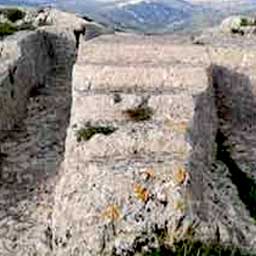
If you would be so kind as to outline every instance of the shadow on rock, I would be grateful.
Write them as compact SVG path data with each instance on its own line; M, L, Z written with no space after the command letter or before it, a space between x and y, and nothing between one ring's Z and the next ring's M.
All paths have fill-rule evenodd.
M75 43L74 41L49 33L43 35L44 41L39 41L34 45L37 49L27 49L28 44L21 45L21 49L23 53L28 54L30 50L35 56L38 50L46 50L45 54L45 58L50 58L49 66L44 76L40 72L46 67L40 67L38 62L34 64L35 72L39 77L38 82L32 89L32 93L28 92L27 99L26 114L22 121L16 125L14 131L9 131L9 135L5 140L1 142L1 151L0 158L1 162L0 183L0 255L6 255L12 252L12 255L47 255L52 249L51 216L53 204L53 190L57 175L64 157L66 131L69 123L71 104L71 80L72 68L76 58Z
M212 65L208 70L209 87L207 91L196 97L196 111L190 133L191 144L193 149L190 159L190 174L191 178L188 190L191 196L190 205L190 212L193 219L197 219L199 226L200 239L209 239L215 242L225 242L248 248L252 245L255 249L255 226L252 219L256 217L256 180L253 176L253 170L255 169L256 129L256 100L253 91L253 86L247 75L233 71L221 66Z

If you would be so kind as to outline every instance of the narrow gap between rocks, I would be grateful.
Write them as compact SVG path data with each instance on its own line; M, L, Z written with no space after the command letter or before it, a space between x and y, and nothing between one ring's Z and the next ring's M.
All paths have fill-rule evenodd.
M217 160L219 160L223 162L229 170L231 179L233 183L236 187L240 198L243 202L247 208L252 218L256 219L256 183L241 170L234 159L233 160L229 152L229 148L224 144L227 142L227 138L224 135L219 129L216 136L217 150Z
M229 171L231 180L236 187L240 198L246 207L252 218L256 219L256 182L244 172L239 166L236 160L232 156L232 136L237 129L239 131L243 125L248 125L253 120L252 115L254 110L253 106L255 101L254 96L252 92L251 83L247 76L244 75L220 66L212 66L212 79L218 118L218 130L216 136L217 152L216 159L222 161Z

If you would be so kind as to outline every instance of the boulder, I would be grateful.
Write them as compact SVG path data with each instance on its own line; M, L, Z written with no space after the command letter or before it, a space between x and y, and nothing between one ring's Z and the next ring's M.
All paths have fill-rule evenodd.
M226 19L222 22L220 27L221 31L228 33L244 35L247 34L254 34L255 32L256 26L256 22L255 18L251 17L243 16L233 16Z

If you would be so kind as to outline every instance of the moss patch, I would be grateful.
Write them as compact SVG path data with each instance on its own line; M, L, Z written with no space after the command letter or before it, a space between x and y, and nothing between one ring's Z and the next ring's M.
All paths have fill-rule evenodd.
M176 242L172 247L168 248L167 247L163 247L148 254L143 255L146 256L199 256L251 256L255 256L256 254L254 253L243 252L243 251L237 248L229 246L222 246L218 244L208 244L197 241L194 241L186 240L184 241Z
M129 109L123 112L131 121L138 122L150 120L153 114L153 110L149 107L135 107L137 108Z
M87 126L78 130L76 135L77 139L77 142L86 141L90 140L94 135L98 134L102 134L106 136L107 136L113 133L117 130L117 128L108 126L95 126L87 125Z
M18 29L14 26L8 23L0 23L0 35L1 37L4 36L10 35L16 32L17 30Z

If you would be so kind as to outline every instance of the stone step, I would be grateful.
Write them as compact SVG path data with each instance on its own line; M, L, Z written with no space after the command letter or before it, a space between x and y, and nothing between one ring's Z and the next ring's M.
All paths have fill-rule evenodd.
M159 37L155 43L147 39L133 41L134 36L120 37L104 36L81 44L78 60L73 69L72 105L70 125L66 140L64 168L57 186L53 219L54 233L66 246L56 244L56 255L70 255L79 247L80 255L102 254L111 255L116 249L121 251L116 255L127 255L137 244L138 238L152 232L149 228L154 227L160 230L166 230L168 222L171 237L179 225L184 230L187 223L182 221L197 209L186 208L187 196L191 197L189 201L198 202L199 208L204 199L204 175L212 164L217 126L216 110L214 104L213 89L208 86L207 72L204 67L204 52L177 45L173 47ZM81 140L77 136L80 129L84 129L85 137L89 127L102 127L115 128L112 133L104 135L98 133ZM67 241L67 227L72 227L72 237ZM146 112L146 118L139 119L140 115L143 108Z
M96 252L97 255L101 255L101 247L104 240L104 234L109 234L109 239L114 240L115 233L110 231L110 222L113 223L114 228L118 235L122 232L123 236L118 237L120 241L124 243L129 240L126 232L129 232L129 238L133 238L133 232L140 232L145 229L149 229L149 223L156 226L163 225L166 219L174 221L175 216L183 216L186 209L186 203L182 194L182 187L186 180L186 170L176 161L171 161L163 163L147 163L126 161L109 165L104 165L95 163L91 163L85 166L81 161L77 155L74 160L66 171L67 179L61 181L57 189L55 209L54 215L55 233L59 240L69 245L67 246L57 247L57 255L70 255L70 252L75 250L75 245L82 252L78 255L94 255L90 252ZM66 237L67 227L72 227L72 236ZM177 223L180 217L176 217ZM90 241L85 244L84 241Z
M174 45L169 42L148 40L148 43L144 40L142 45L141 40L125 42L126 38L121 36L102 36L90 42L81 42L77 63L85 65L89 63L102 64L119 64L117 65L136 63L147 64L149 63L159 65L162 63L176 63L196 65L204 65L210 62L206 51L201 46L185 45Z
M183 128L180 130L176 130L166 124L165 126L151 123L147 124L136 124L130 123L123 126L117 126L113 125L105 126L103 127L113 127L116 129L113 133L108 135L96 134L90 138L79 141L78 131L82 128L86 128L86 126L78 127L78 129L71 129L69 132L72 137L71 142L66 148L66 153L72 158L73 153L74 154L81 157L82 161L97 161L109 159L127 159L139 157L139 158L152 155L161 159L162 155L166 157L174 157L178 159L187 159L189 155L191 148L189 141L187 141L187 127Z
M120 94L118 97L116 94L94 95L81 95L78 93L74 93L71 117L71 127L69 133L69 140L72 141L66 149L67 154L74 152L79 155L86 161L94 159L121 158L126 158L133 157L137 155L147 155L154 154L160 156L164 154L174 155L179 158L188 159L191 148L190 140L190 136L193 131L194 119L199 117L202 127L205 124L206 131L198 135L207 140L210 123L211 113L213 109L208 114L197 117L196 111L204 111L205 106L200 110L198 107L201 103L203 107L208 102L211 109L210 103L213 99L209 94L204 101L194 99L193 95L185 94L167 94L147 97L130 94ZM94 127L108 127L117 129L111 135L107 136L97 134L87 141L78 143L77 140L77 132L81 129L91 127L87 125L89 124ZM129 115L130 111L143 111L143 109L151 112L146 121L139 121ZM145 106L138 107L144 100ZM115 97L122 101L115 103ZM197 127L197 132L202 131Z
M134 120L128 115L132 111L137 111L139 115L143 110L146 111L149 116L148 121L155 122L170 122L174 119L176 123L182 123L187 122L193 118L195 106L195 102L194 96L187 93L177 94L166 94L155 95L145 94L141 95L133 94L116 94L118 93L84 95L73 91L73 104L71 118L71 123L74 124L76 123L81 124L86 122L99 123L120 123L131 122Z
M201 67L184 67L183 65L179 65L162 67L147 67L132 65L134 66L127 66L95 65L88 64L83 66L76 63L73 70L73 90L87 91L91 90L100 91L119 91L123 92L136 91L160 91L185 90L191 93L195 93L204 90L207 86L208 82L205 68Z

